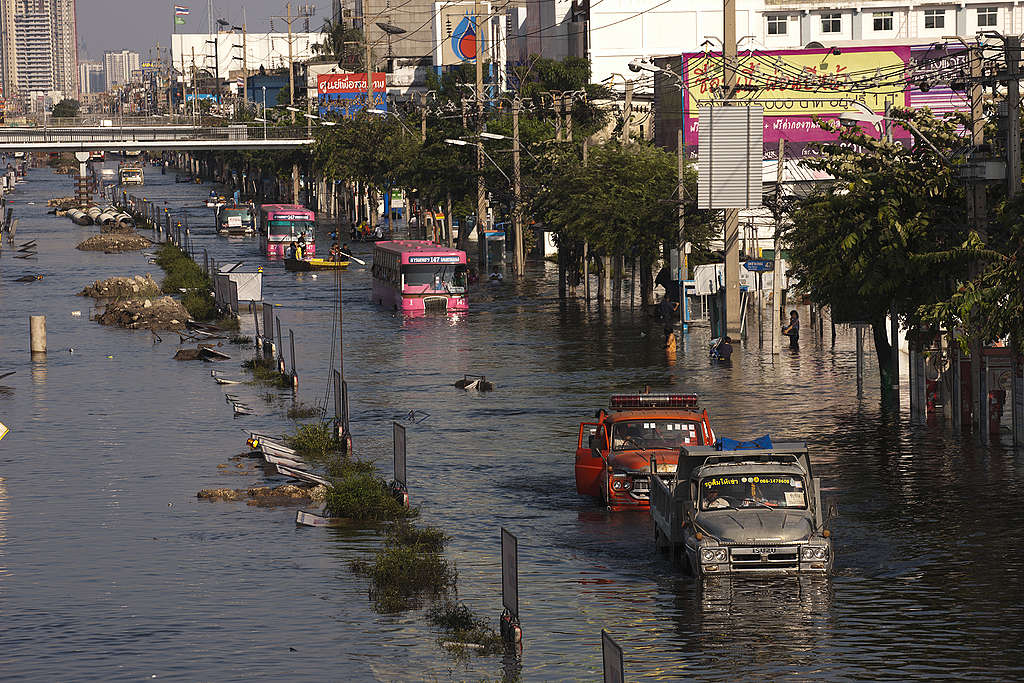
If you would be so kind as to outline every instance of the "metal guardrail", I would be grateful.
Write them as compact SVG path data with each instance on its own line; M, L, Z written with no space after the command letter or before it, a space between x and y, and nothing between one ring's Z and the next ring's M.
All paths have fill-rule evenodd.
M269 127L265 129L261 126L240 124L228 126L186 127L171 126L62 128L0 128L0 143L96 142L119 142L126 141L143 143L155 141L178 140L212 141L217 140L306 140L309 131L305 126Z

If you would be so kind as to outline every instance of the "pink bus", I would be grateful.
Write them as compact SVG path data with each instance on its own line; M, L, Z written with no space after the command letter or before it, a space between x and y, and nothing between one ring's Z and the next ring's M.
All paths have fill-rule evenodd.
M441 246L429 241L409 240L377 241L374 251L372 271L372 300L381 305L408 313L437 312L441 313L468 311L468 305L466 297L467 269L466 252Z
M305 255L315 255L315 216L314 212L300 205L284 204L264 204L260 206L258 231L260 236L260 249L269 258L282 258L289 243L294 241L298 242L300 235L305 239Z

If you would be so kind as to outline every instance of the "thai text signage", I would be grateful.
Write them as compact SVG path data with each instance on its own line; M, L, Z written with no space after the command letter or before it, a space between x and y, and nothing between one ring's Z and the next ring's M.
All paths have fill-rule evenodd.
M413 264L431 264L436 263L440 264L445 263L461 263L461 256L408 256L408 263Z
M319 74L317 80L319 115L324 116L331 112L344 116L351 116L364 107L367 99L367 73ZM386 77L384 72L374 72L373 77L373 108L387 110L386 95Z

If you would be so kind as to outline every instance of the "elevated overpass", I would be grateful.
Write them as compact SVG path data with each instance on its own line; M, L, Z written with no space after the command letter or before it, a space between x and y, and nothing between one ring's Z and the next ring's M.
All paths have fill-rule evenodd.
M118 125L84 125L49 127L0 127L0 152L28 151L55 152L141 150L285 150L307 147L313 143L308 126L270 126L265 128L259 124L246 124L211 126L183 124L168 124L156 125L146 122Z

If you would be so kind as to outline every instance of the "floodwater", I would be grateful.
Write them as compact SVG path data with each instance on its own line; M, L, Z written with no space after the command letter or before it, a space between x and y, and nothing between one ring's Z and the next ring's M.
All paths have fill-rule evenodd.
M533 263L526 283L483 284L473 293L467 317L404 319L369 303L369 269L353 265L344 278L344 348L356 451L390 469L392 420L408 425L410 494L427 522L452 535L448 555L459 571L459 598L496 627L500 609L499 529L504 525L519 538L520 605L525 640L521 658L477 657L457 661L441 649L421 610L380 616L348 563L380 546L375 527L334 530L296 528L293 509L196 500L200 488L264 484L269 480L247 460L228 460L243 449L246 428L275 433L291 427L284 415L292 396L246 385L232 387L257 413L235 419L207 364L173 362L177 335L107 329L89 320L90 301L74 293L102 276L160 271L141 254L110 255L73 250L92 230L46 214L45 199L71 193L71 180L38 168L12 197L20 241L39 240L37 261L0 256L0 371L18 371L0 382L0 420L12 429L0 445L0 678L26 680L492 680L519 673L524 680L600 679L600 630L607 629L625 649L626 679L1021 679L1024 459L1007 448L986 447L879 413L875 367L869 361L865 399L856 398L853 335L841 332L835 347L808 339L773 365L754 347L737 351L731 367L712 366L705 356L707 329L694 330L673 362L660 346L660 327L639 315L558 302L551 267ZM807 440L839 517L833 524L837 555L834 577L813 581L755 579L700 585L680 575L655 551L646 514L609 514L574 491L573 462L577 426L616 393L643 388L698 391L719 435ZM331 351L334 277L287 273L274 262L266 266L265 295L296 338L301 402L324 401ZM212 212L200 206L210 186L175 185L172 177L147 168L147 185L135 192L178 209L191 206L194 242L220 261L262 262L254 240L229 241L212 234ZM47 314L50 352L44 361L29 360L28 315ZM450 386L466 372L486 375L498 388L489 395L466 394ZM35 283L13 282L30 271L45 274ZM242 375L234 360L217 366L227 374ZM430 415L416 424L404 420L411 410Z

